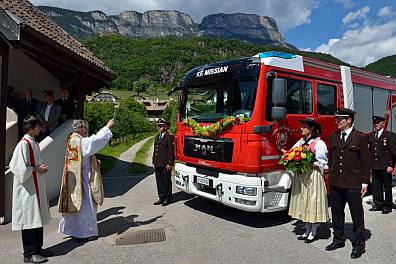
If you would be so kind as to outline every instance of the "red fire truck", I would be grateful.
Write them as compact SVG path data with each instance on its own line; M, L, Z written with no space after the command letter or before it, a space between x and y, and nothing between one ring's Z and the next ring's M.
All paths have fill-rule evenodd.
M322 138L327 142L328 137L336 128L334 115L337 107L347 107L356 110L355 128L368 132L372 130L371 116L376 115L385 116L388 130L396 131L396 112L392 110L396 104L396 80L351 67L336 65L297 55L279 52L264 52L251 57L216 63L194 68L187 73L181 83L177 130L175 139L176 157L176 186L185 192L216 201L229 206L247 211L262 212L279 211L287 208L291 177L278 162L281 155L280 149L289 149L301 136L299 119L312 118L322 125ZM228 124L224 130L216 131L221 125L224 129L224 121Z

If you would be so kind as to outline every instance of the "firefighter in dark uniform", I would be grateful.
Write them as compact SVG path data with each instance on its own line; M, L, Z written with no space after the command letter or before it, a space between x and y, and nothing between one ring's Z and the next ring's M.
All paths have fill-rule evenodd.
M368 210L373 211L382 211L383 215L392 212L392 179L393 163L391 146L393 137L393 133L384 129L385 125L385 118L380 116L373 116L374 131L369 134L369 147L371 160L372 178L373 207ZM385 198L384 200L383 190L385 190Z
M368 143L368 136L364 133L357 130L352 126L355 112L347 108L337 109L336 116L336 122L339 130L330 135L329 140L329 151L328 155L329 167L329 179L330 191L329 195L332 214L333 234L333 242L325 248L329 252L345 246L344 228L345 218L345 205L348 203L353 223L353 237L352 241L353 249L351 254L351 258L359 258L365 252L364 227L364 214L362 202L362 198L367 191L367 187L369 182L369 171L370 169Z
M155 137L153 157L153 164L155 168L156 181L159 200L153 203L155 205L159 205L166 206L171 203L172 193L172 188L171 173L174 162L174 136L169 133L168 130L170 123L163 119L158 119L157 126L159 130L159 134Z

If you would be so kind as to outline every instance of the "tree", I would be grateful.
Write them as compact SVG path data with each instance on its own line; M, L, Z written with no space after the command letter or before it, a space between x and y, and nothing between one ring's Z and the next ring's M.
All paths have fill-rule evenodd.
M150 82L146 80L142 79L141 80L135 81L133 83L133 87L135 91L136 91L138 96L140 95L140 93L145 92L146 92L149 86L150 86Z

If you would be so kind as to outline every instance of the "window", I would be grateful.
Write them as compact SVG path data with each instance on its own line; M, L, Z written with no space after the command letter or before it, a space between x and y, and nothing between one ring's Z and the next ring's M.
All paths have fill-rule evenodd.
M363 131L368 132L372 130L372 123L371 119L373 115L372 89L373 87L355 84L353 86L353 93L354 111L356 112L354 122L354 127L358 129Z
M310 82L301 80L291 79L287 79L287 113L292 114L305 114L312 113L312 86Z
M317 101L318 105L318 114L323 115L334 115L336 111L336 87L323 84L318 84L317 89L317 93L318 97Z
M292 79L287 79L287 97L286 106L288 114L307 114L312 113L312 87L311 82L302 80ZM266 111L266 116L267 120L271 120L271 109L273 105L271 99L272 101L272 79L270 79L267 86Z

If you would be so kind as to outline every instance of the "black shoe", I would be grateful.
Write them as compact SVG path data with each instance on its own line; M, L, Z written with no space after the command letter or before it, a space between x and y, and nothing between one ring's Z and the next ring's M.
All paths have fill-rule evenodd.
M82 238L76 237L72 237L72 240L73 238L76 242L81 243L85 243L89 241L88 239L90 238Z
M162 206L166 206L170 204L172 202L168 199L164 200L164 202L162 204Z
M47 258L41 256L37 254L35 255L33 255L28 258L24 258L24 263L44 263L48 261Z
M382 209L382 214L388 214L392 212L392 209L390 208L386 208L388 207Z
M371 206L373 207L368 210L370 211L382 211L382 208L379 206Z
M334 243L329 244L331 245L326 246L325 250L327 251L331 251L335 250L339 248L341 248L345 246L345 243L344 242L338 243L332 242Z
M365 253L365 249L363 249L365 248L361 249L355 248L357 249L353 249L351 254L351 258L354 259L360 258L363 253Z
M311 239L307 239L309 238L307 237L304 242L308 244L313 242L317 240L318 239L317 236L317 235Z
M308 236L306 236L300 235L302 236L298 236L297 239L298 240L306 240Z
M88 241L94 241L98 239L98 236L90 236L92 237L88 237L87 240Z
M46 249L40 249L39 254L43 257L52 257L54 254L54 252Z
M162 199L160 199L158 200L152 204L156 205L159 205L163 203L165 201Z

